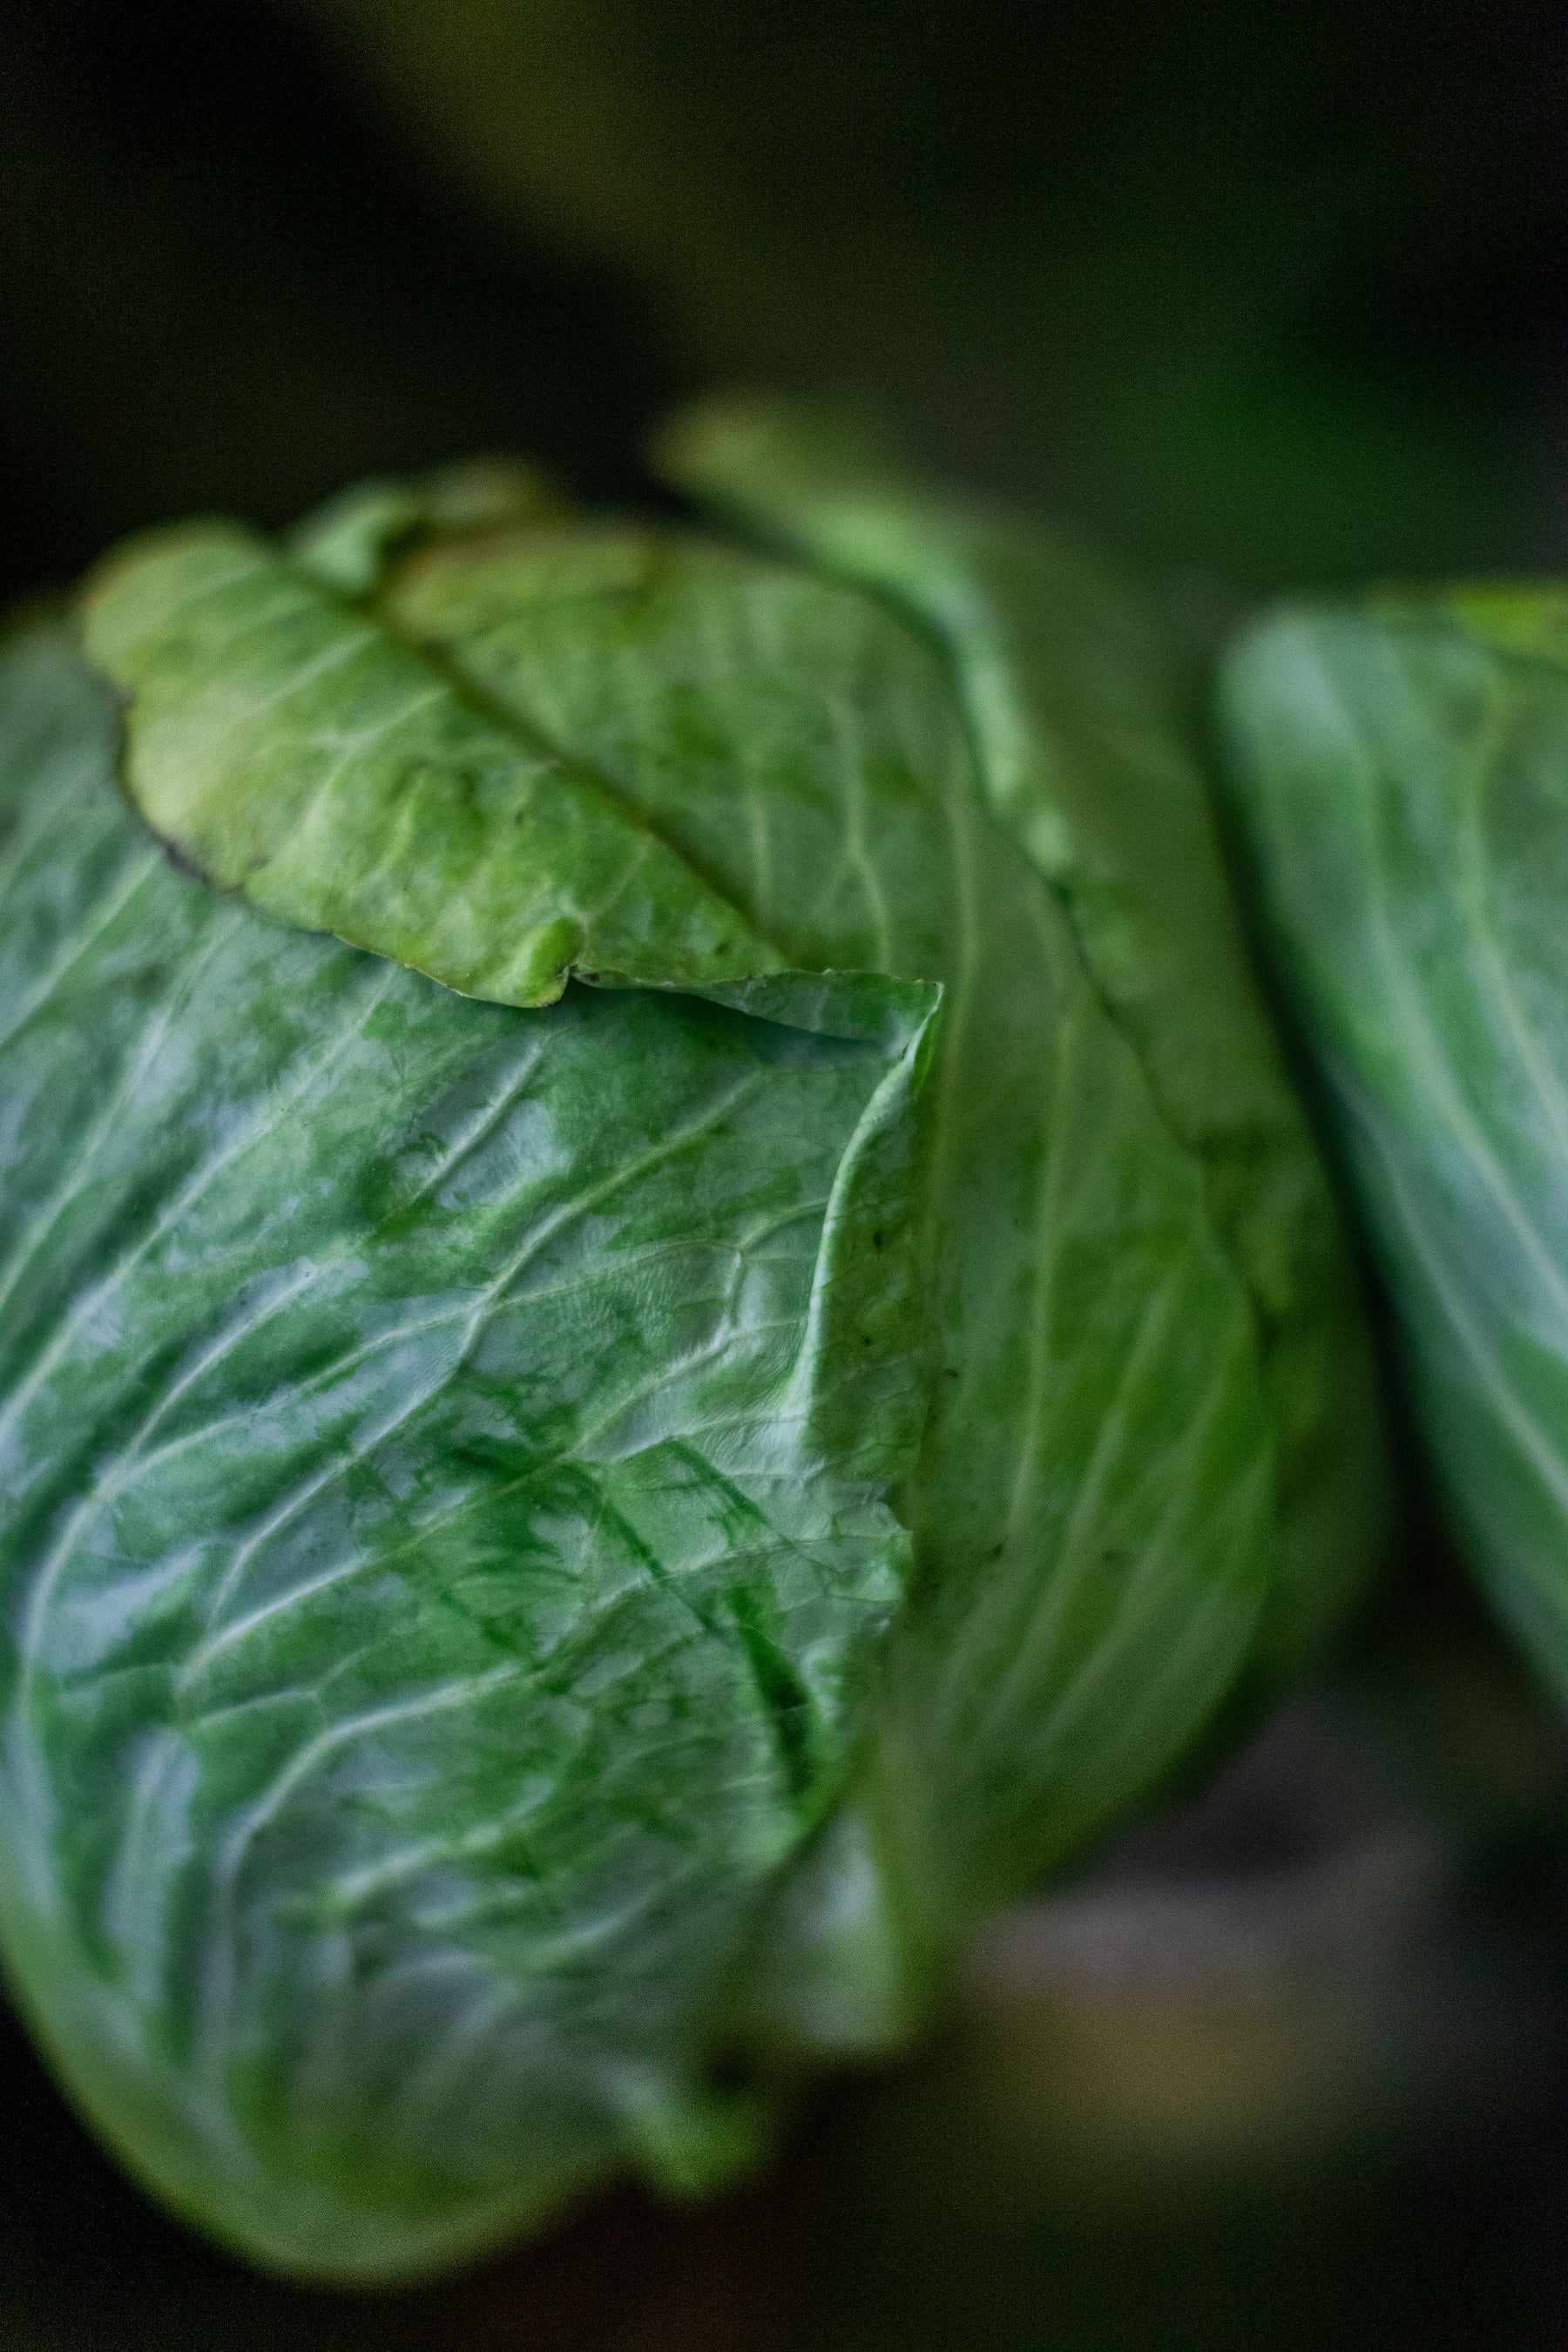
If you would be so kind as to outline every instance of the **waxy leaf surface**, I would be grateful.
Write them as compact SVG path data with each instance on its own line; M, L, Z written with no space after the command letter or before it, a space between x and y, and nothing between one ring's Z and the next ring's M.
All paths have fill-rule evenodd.
M46 635L10 652L0 686L0 813L5 828L0 1065L0 1475L5 1498L1 1906L21 1992L83 2101L163 2193L227 2235L291 2267L370 2276L420 2267L507 2228L628 2150L678 2181L727 2168L755 2137L748 2102L709 2090L705 2070L770 1883L840 1791L876 1638L899 1600L908 1544L884 1497L909 1461L920 1367L900 1223L909 1192L908 1107L929 991L890 1045L783 1026L682 998L575 991L544 1014L471 1003L394 963L276 925L174 869L112 788L113 713L67 638Z
M1240 955L1172 649L1117 587L1025 533L987 537L909 488L858 506L803 439L787 498L758 468L709 467L706 487L788 555L662 528L572 519L504 467L365 488L304 524L287 547L212 524L131 545L90 583L83 630L21 641L0 677L0 1453L6 1730L0 1884L11 1969L76 2093L163 2194L279 2265L370 2279L451 2260L619 2166L691 2188L747 2161L800 2062L907 2032L967 1924L1142 1799L1234 1697L1263 1688L1331 1613L1377 1535L1377 1436L1352 1293L1324 1190Z
M1066 912L1089 979L1136 1055L1152 1104L1200 1174L1213 1225L1244 1286L1257 1330L1275 1445L1279 1550L1252 1660L1259 1688L1310 1650L1352 1594L1386 1507L1380 1418L1356 1280L1308 1129L1251 973L1203 769L1199 682L1170 628L1112 572L1075 546L996 504L942 498L851 422L758 400L700 404L668 427L661 450L671 475L751 528L893 601L942 647L973 740L984 798Z
M1387 1281L1430 1454L1474 1559L1560 1691L1568 1691L1568 602L1560 590L1472 591L1279 616L1242 641L1226 677L1225 712L1236 798L1279 966L1342 1134L1348 1166Z
M1060 902L987 807L970 735L943 665L923 635L858 587L752 554L659 533L578 526L430 552L394 570L379 605L394 627L545 739L572 746L794 961L941 979L946 993L924 1119L921 1272L936 1323L931 1418L908 1502L921 1590L886 1661L882 1808L907 1909L951 1914L1063 1853L1177 1754L1215 1704L1252 1633L1273 1560L1273 1465L1249 1299L1210 1216L1199 1168L1170 1135L1129 1042L1099 1000Z

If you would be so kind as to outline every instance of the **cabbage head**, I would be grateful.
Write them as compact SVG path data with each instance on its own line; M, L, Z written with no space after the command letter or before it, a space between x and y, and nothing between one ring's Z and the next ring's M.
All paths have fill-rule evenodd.
M170 530L112 554L70 615L17 626L0 656L0 1928L16 1994L74 2098L155 2194L260 2262L344 2283L417 2276L486 2246L617 2170L695 2192L754 2162L809 2066L892 2047L920 2021L968 1923L1079 1849L1286 1673L1333 1619L1377 1542L1383 1494L1378 1419L1352 1268L1239 940L1194 744L1192 678L1154 620L1086 560L1011 518L946 502L820 421L733 405L689 417L667 439L667 470L721 526L579 517L523 468L496 464L353 491L281 543L221 522Z
M1568 595L1560 588L1499 584L1284 613L1255 627L1231 656L1222 695L1234 799L1279 971L1321 1080L1394 1311L1415 1414L1459 1537L1494 1598L1561 1696L1568 1696Z

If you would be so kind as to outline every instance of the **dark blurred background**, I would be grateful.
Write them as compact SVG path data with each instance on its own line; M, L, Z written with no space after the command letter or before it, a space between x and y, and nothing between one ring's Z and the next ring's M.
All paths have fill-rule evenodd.
M0 0L0 461L7 587L71 572L117 530L197 506L279 520L354 473L492 446L527 445L591 493L635 492L641 430L671 394L733 376L879 394L961 471L1041 497L1081 527L1157 565L1214 569L1245 588L1395 570L1558 563L1568 554L1568 450L1561 399L1568 362L1568 16L1554 0L1327 0L1285 12L1215 0L1050 6L994 0Z
M1278 590L1403 572L1568 569L1568 12L1544 3L1263 8L1226 0L1060 7L906 0L0 0L0 595L61 587L122 530L214 508L279 524L354 476L506 447L537 455L585 498L647 502L643 437L671 400L737 378L868 396L960 478L1034 499L1212 613ZM360 2301L301 2294L255 2278L152 2211L94 2150L0 2018L0 2347L6 2352L724 2352L1280 2347L1568 2347L1568 1742L1484 1621L1418 1504L1400 1560L1333 1661L1238 1757L985 1937L943 2030L903 2069L825 2093L778 2173L698 2215L612 2196L516 2258L420 2294Z

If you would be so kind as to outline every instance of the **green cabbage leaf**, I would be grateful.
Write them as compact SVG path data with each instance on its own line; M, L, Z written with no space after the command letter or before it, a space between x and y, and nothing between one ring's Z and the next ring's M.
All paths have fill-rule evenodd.
M1480 587L1284 614L1258 626L1234 651L1224 683L1224 717L1235 803L1279 970L1320 1076L1392 1300L1417 1422L1462 1539L1496 1600L1560 1694L1568 1692L1568 599L1559 588Z
M1193 741L1192 682L1154 621L1079 555L1008 520L966 514L804 419L731 407L687 421L668 460L732 526L728 535L569 514L523 471L491 467L351 493L281 544L217 523L159 533L110 557L73 619L21 630L0 654L0 1925L16 1995L74 2095L155 2193L256 2258L294 2273L369 2282L421 2274L493 2242L616 2169L697 2191L756 2160L805 2065L896 2043L926 2011L965 1926L1144 1799L1231 1706L1255 1703L1331 1624L1379 1538L1383 1482L1368 1353L1331 1204L1244 960Z

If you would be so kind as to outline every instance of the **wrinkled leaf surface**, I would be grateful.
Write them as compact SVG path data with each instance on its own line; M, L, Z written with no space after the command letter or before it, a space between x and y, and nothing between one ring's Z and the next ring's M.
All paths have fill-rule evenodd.
M0 800L7 825L0 1042L0 1464L5 1484L7 1943L24 1996L81 2097L163 2193L279 2264L369 2278L429 2267L626 2160L679 2187L720 2178L761 2144L778 2070L905 2032L965 1924L1144 1795L1250 1676L1265 1682L1330 1613L1375 1533L1376 1438L1352 1297L1320 1177L1247 979L1170 648L1114 586L1025 535L994 541L909 492L899 538L826 477L787 497L710 467L708 487L813 564L670 530L569 520L524 476L494 467L353 494L280 547L225 525L165 534L121 551L91 583L84 633L25 641L0 680Z
M679 998L575 991L544 1014L471 1003L397 964L277 925L175 871L111 787L112 712L67 639L44 635L10 653L0 693L5 862L0 1463L6 1507L0 1896L20 1989L81 2097L165 2195L288 2266L370 2275L416 2267L509 2226L627 2148L678 2181L727 2168L753 2139L758 2118L704 2073L769 1883L841 1790L877 1636L899 1600L908 1541L884 1498L910 1453L918 1322L902 1268L909 1096L930 995L909 991L901 1043L835 1036Z

